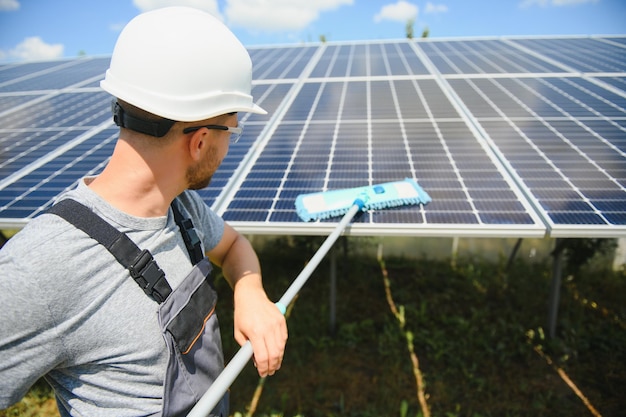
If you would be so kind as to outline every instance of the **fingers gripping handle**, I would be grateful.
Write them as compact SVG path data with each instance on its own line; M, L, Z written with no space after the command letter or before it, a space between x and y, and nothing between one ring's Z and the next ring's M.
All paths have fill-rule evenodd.
M253 354L252 344L248 340L241 348L214 382L211 387L189 413L187 417L206 417L211 410L215 407L251 358ZM286 311L286 306L279 302L275 303L281 314L285 315Z
M253 349L249 341L244 344L207 391L189 413L187 417L206 417L217 404L253 355ZM343 217L335 229L326 239L323 244L276 304L277 307L284 316L286 310L286 306L290 304L305 283L352 219L363 207L361 200L357 200Z

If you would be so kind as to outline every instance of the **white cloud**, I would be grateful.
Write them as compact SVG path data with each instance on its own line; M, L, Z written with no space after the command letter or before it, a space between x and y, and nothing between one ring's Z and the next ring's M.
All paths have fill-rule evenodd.
M109 30L112 32L116 33L120 33L126 25L126 23L113 23L109 24Z
M523 0L523 1L519 3L519 7L522 8L526 8L531 7L535 5L542 7L544 7L548 5L549 0Z
M0 11L14 11L19 9L20 7L20 3L16 0L0 0Z
M63 44L46 44L40 37L28 37L14 48L7 53L4 53L4 58L12 58L23 61L42 60L53 59L62 57L64 48Z
M141 12L145 12L165 7L174 6L184 6L196 8L207 12L221 19L221 14L220 16L217 0L133 0L134 6L138 8Z
M446 13L448 10L448 6L444 4L434 4L430 2L428 2L425 7L424 12L426 14L431 14Z
M555 6L565 6L578 4L589 3L596 3L600 0L552 0L552 4Z
M251 31L268 31L272 32L302 30L318 18L320 13L336 9L341 6L354 4L352 0L228 0L224 12L229 25L243 27Z
M524 0L519 3L519 8L528 8L536 5L540 7L555 6L555 7L576 5L580 4L591 3L596 3L600 0Z
M389 4L382 7L378 14L374 15L374 21L379 22L383 20L387 20L405 22L411 19L415 19L417 16L419 11L418 6L403 0L399 0L396 4Z

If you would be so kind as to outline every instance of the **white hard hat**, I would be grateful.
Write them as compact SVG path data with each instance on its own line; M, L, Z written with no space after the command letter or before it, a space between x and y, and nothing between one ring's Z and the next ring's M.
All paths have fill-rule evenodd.
M141 14L130 21L120 34L114 49L109 68L100 84L103 89L117 98L153 114L176 121L198 121L233 112L247 112L266 114L265 110L253 103L251 92L252 64L247 50L224 24L208 13L188 7L168 7Z

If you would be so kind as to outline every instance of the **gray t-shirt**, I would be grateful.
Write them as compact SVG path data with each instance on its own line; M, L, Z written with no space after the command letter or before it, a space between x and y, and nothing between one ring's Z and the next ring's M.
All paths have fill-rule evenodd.
M55 390L61 415L104 416L128 416L147 415L160 412L162 404L163 384L168 357L166 347L157 320L157 303L146 295L129 274L104 247L56 215L44 214L31 221L0 250L0 408L6 408L23 397L29 388L39 377L44 376ZM166 217L141 218L128 215L116 209L102 199L81 181L79 186L65 195L89 207L119 230L126 233L142 249L149 249L174 290L192 268L182 237L170 211ZM183 214L190 216L205 249L209 250L216 246L223 235L224 221L209 209L195 192L187 191L180 196Z

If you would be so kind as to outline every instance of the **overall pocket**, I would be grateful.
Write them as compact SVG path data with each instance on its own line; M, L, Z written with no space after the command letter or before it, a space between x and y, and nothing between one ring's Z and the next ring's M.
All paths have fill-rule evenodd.
M206 279L206 274L210 273L210 264L206 261L197 264L179 287L174 290L162 305L159 311L163 334L169 351L169 359L164 388L163 416L185 416L224 369L224 363L219 325L215 309L217 301L217 294ZM228 395L227 393L211 415L228 417Z

